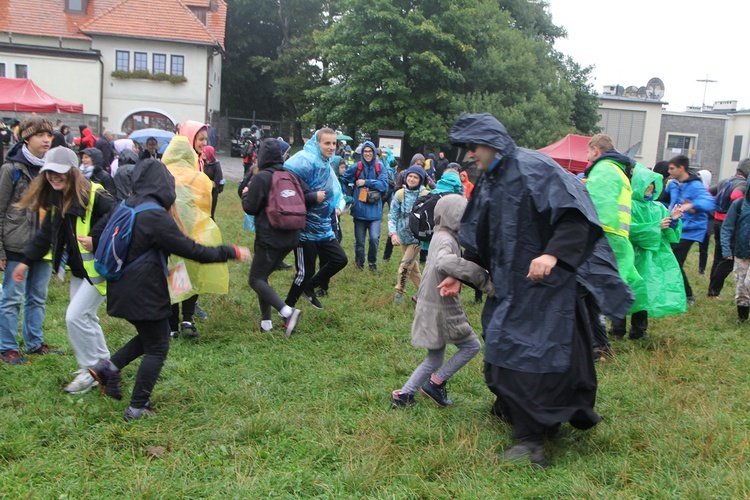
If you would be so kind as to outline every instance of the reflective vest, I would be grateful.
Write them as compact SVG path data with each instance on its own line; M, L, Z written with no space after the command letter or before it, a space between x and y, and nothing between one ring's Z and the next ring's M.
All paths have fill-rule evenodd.
M83 265L90 281L97 289L101 295L106 295L106 280L97 273L94 266L94 253L84 249L80 242L78 242L78 249L80 253ZM95 192L99 189L104 189L101 185L91 181L91 190L84 217L77 218L76 227L76 236L88 236L91 230L91 223L95 199Z
M618 208L618 227L615 228L602 223L603 231L629 238L629 232L632 219L632 213L631 209L632 203L632 187L630 181L621 168L615 163L605 160L602 162L613 166L620 177L622 182L622 187L617 200Z

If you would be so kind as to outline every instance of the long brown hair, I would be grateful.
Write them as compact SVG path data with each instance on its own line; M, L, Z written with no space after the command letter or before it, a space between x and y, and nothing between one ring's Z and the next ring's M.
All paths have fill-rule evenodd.
M73 167L65 175L65 187L61 194L61 215L65 216L75 199L82 208L87 206L91 189L91 182L82 174L78 168ZM27 208L32 211L45 210L50 210L53 204L54 195L55 191L47 179L45 172L41 172L32 182L20 200L14 205L20 208Z

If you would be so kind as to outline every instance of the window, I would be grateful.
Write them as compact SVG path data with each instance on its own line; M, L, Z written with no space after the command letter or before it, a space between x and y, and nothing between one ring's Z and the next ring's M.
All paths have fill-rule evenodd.
M116 53L116 70L121 71L129 71L130 68L129 59L130 54L129 51L121 51L117 50Z
M666 147L670 149L677 149L688 150L695 149L694 142L696 137L692 136L688 136L669 134L667 138L667 143Z
M0 77L4 77L6 76L5 63L0 63Z
M172 55L171 58L171 74L178 76L184 76L184 56L180 56Z
M156 74L162 73L166 73L166 54L153 54L153 73Z
M135 130L138 130L146 128L156 128L162 130L174 130L175 126L171 119L164 115L156 112L142 111L131 114L125 119L122 126L122 131L129 133Z
M27 79L28 77L28 66L24 64L16 64L15 67L16 78Z
M147 53L135 52L134 55L134 71L148 71L148 57Z
M742 135L736 135L734 138L731 161L740 161L742 145L742 141L743 137Z
M85 13L87 9L88 4L88 0L67 0L66 5L66 11L72 12Z
M604 133L608 134L614 140L615 148L619 151L626 151L637 143L643 140L645 125L646 111L639 111L608 109L600 109L601 117L598 125L602 128Z

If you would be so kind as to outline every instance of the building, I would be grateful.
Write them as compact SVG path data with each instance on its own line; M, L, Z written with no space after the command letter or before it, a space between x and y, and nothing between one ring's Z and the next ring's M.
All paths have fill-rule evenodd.
M48 0L44 2L28 0L0 0L0 76L31 79L42 88L59 98L84 104L84 114L100 116L100 129L110 129L116 134L125 135L135 129L151 127L169 129L186 119L209 120L220 108L221 71L227 12L225 0Z

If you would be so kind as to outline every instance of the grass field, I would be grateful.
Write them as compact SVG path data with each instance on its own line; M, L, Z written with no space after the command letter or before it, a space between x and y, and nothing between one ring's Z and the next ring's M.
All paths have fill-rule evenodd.
M73 355L34 357L29 365L0 367L0 498L148 498L215 497L552 498L741 498L750 496L750 405L750 325L735 326L732 278L719 301L706 300L707 277L697 275L696 254L686 263L699 301L685 316L651 321L648 340L616 342L614 360L598 364L600 425L585 433L564 425L564 435L547 445L550 469L535 472L528 466L493 463L491 457L510 444L510 428L488 414L493 398L483 382L480 355L448 384L456 405L442 410L422 398L407 412L389 410L390 391L400 387L425 354L409 344L413 303L392 304L397 258L381 264L378 274L357 271L352 264L334 278L322 312L301 301L303 314L295 336L286 340L280 319L273 334L260 334L257 300L247 284L248 264L230 263L230 295L200 298L210 318L197 324L201 334L197 341L175 340L153 397L157 418L128 423L122 420L138 364L123 370L124 401L116 402L95 391L75 397L62 392L77 366ZM69 350L64 321L68 287L52 279L45 324L47 343ZM252 247L252 234L242 231L242 212L232 184L220 198L217 218L227 242L239 242ZM107 317L102 307L101 321L112 353L134 334L128 322ZM470 318L478 332L481 307L473 304L473 290L461 294ZM343 216L344 247L353 261L352 218ZM291 271L274 273L272 281L283 297L293 276Z

